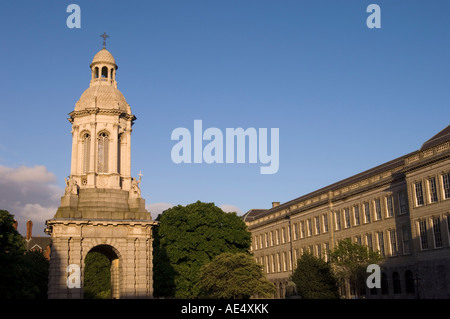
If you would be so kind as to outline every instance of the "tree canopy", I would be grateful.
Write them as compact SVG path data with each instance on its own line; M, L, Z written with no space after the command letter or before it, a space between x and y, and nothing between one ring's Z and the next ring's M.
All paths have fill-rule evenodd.
M47 298L48 268L49 264L41 252L32 251L26 252L24 239L17 231L14 227L14 216L5 210L0 210L0 299L7 299L11 298L20 299L43 299Z
M186 206L178 205L163 212L158 218L160 225L154 233L154 282L155 296L160 297L195 298L198 294L198 290L195 286L198 280L198 275L202 266L208 263L216 256L224 252L248 252L251 242L251 236L241 218L235 213L226 213L212 203L204 203L199 201Z
M109 259L103 254L99 252L91 251L86 255L85 262L84 287L84 299L107 299L111 298L111 273L110 269L111 263Z
M379 253L371 250L366 246L351 241L351 239L345 239L338 242L338 243L330 253L331 262L332 262L336 276L341 282L349 282L354 289L357 296L364 290L366 275L367 277L366 269L369 264L378 264L382 259Z
M211 262L203 266L200 271L199 280L196 286L199 292L199 297L221 299L247 299L252 296L265 297L265 298L272 297L275 292L275 286L265 278L261 265L257 264L253 257L246 253L222 253L214 258Z
M290 279L295 283L298 295L305 299L334 299L339 298L338 286L330 265L320 258L318 258L309 253L304 253L298 261L297 266Z

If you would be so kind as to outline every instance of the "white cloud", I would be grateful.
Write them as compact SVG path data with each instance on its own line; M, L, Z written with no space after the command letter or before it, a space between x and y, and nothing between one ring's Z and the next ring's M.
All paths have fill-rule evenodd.
M45 220L49 219L53 217L60 203L60 198L65 191L56 185L57 177L51 172L47 171L46 166L35 166L31 167L21 166L16 168L12 168L0 165L0 208L9 211L19 223L18 231L24 235L26 232L26 224L27 220L33 220L33 236L44 236L43 230L45 227Z
M158 215L162 213L163 211L172 207L175 206L174 204L162 202L158 202L160 203L153 203L146 205L146 209L150 212L153 219L156 219Z
M225 212L236 212L237 215L242 215L242 211L239 207L229 204L224 204L220 206L219 207Z

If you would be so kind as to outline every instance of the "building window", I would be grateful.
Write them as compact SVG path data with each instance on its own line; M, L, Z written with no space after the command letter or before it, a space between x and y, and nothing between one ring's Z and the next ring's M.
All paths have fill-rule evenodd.
M335 225L336 227L335 228L336 230L340 230L341 228L340 212L341 211L336 211L335 214L335 221L336 225Z
M298 223L294 223L294 240L298 240L299 239L298 234L299 236L298 229Z
M406 293L415 293L415 286L413 273L409 270L408 269L405 273L405 281Z
M364 209L365 223L370 223L371 219L370 218L370 206L369 202L365 202L364 205Z
M391 254L392 256L396 256L397 254L397 246L396 235L396 231L394 230L390 230L389 234L390 238Z
M292 238L291 229L290 227L287 227L287 241L290 242L291 242Z
M366 238L367 245L371 252L372 250L373 252L373 245L372 234L368 234L367 233Z
M444 194L444 198L446 199L450 198L450 173L447 173L443 175L443 182Z
M279 229L277 229L275 230L275 234L276 238L275 236L275 241L276 245L279 245L280 243L280 236Z
M389 294L388 282L387 275L384 273L382 273L381 276L381 292L384 296L385 295Z
M381 257L385 257L384 240L383 232L379 232L377 233L378 239L378 246Z
M407 200L406 193L404 192L400 192L398 195L399 202L400 214L407 214L408 212Z
M319 216L316 216L315 218L315 222L316 234L320 234L320 220Z
M446 216L447 222L447 233L450 237L450 215L448 215ZM450 238L449 236L449 240L450 242Z
M286 243L286 231L284 227L283 226L281 231L282 237L281 237L282 239L282 243Z
M438 201L438 198L436 184L436 179L437 178L433 177L428 180L430 203L433 203Z
M414 184L415 186L416 204L418 206L420 206L424 204L423 194L422 183L421 181Z
M392 195L388 195L386 198L387 218L388 217L393 217L394 215L393 197Z
M321 259L322 257L322 249L321 244L318 244L316 250L317 248L317 257Z
M409 226L405 226L402 226L402 234L403 250L403 254L410 254L410 238L411 238L410 234L410 230Z
M311 219L307 219L307 228L308 232L307 235L308 237L312 235L312 224Z
M349 228L350 226L350 213L349 208L345 208L344 211L345 227L345 228Z
M304 221L301 221L300 226L301 224L301 238L305 238L305 225Z
M359 211L359 207L360 206L356 205L354 207L354 214L355 226L360 225L360 218Z
M108 171L108 162L109 142L109 138L107 133L103 132L99 134L98 139L98 172L101 173L107 173Z
M440 218L438 217L434 217L432 221L433 221L433 228L434 240L435 248L439 248L442 247L442 241L440 223Z
M358 245L362 245L362 240L360 235L357 235L355 239L355 240Z
M274 246L274 233L272 230L270 233L270 246Z
M378 199L375 199L374 204L375 202L375 212L376 220L381 220L382 217L381 208L380 198L376 198Z
M325 234L327 231L328 233L328 217L327 219L328 215L327 214L323 214L323 226Z
M325 261L328 262L330 261L329 254L329 244L327 241L325 244L325 252L324 250L325 257Z
M401 283L399 274L396 272L394 272L392 276L393 284L393 290L394 294L400 294L401 292Z
M426 220L421 220L419 223L420 240L421 244L421 250L428 249L427 231Z
M272 265L272 272L273 274L276 270L276 264L275 255L273 254L271 255Z

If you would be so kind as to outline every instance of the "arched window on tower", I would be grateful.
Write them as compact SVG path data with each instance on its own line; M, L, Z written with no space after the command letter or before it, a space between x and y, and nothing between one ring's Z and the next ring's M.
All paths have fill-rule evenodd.
M94 73L94 77L97 78L99 77L99 68L97 67L95 67Z
M107 133L103 132L99 134L98 139L98 163L97 167L99 173L107 173L108 171L108 161L109 141L109 137Z
M107 78L108 76L108 69L105 65L104 67L102 67L101 77L103 78Z
M114 80L113 75L113 70L115 69L111 68L110 71L110 79L113 80Z
M91 138L89 133L85 133L83 136L83 169L82 167L83 174L86 174L89 170L89 166L90 150Z

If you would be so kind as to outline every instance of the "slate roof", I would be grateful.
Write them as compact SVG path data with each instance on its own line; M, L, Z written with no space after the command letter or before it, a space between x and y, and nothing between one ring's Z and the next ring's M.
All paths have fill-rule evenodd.
M450 125L428 140L422 145L421 149L410 153L365 171L322 188L279 205L270 209L253 209L243 215L243 221L252 221L268 215L278 210L289 207L293 204L316 196L322 194L339 189L343 187L351 185L357 182L391 169L405 165L405 159L426 149L428 149L443 143L450 141Z

